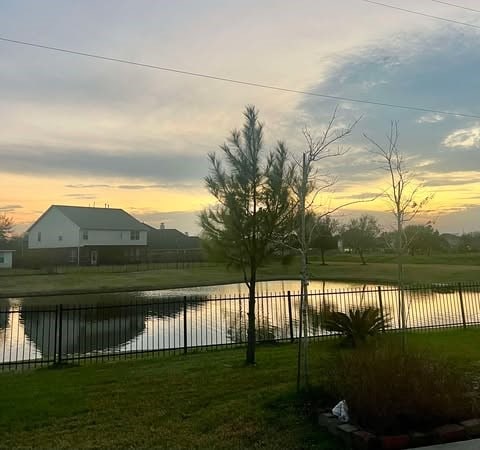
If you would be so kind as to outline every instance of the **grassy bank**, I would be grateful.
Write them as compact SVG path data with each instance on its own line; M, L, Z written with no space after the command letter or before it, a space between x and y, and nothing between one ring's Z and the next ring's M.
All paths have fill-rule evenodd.
M405 264L452 265L480 265L480 253L473 252L467 253L434 253L430 255L423 254L415 255L404 255L402 260ZM356 254L342 253L335 251L333 252L327 252L326 263L337 262L343 262L360 263L360 257ZM364 255L367 263L395 263L397 259L395 253L368 253ZM313 258L314 261L320 261L320 257L316 255Z
M43 275L30 274L11 276L1 276L0 281L0 297L21 296L36 294L103 292L159 289L239 282L243 280L242 272L219 265L199 265L187 268L165 268L147 271L125 272L112 272L93 270L68 273ZM352 281L378 283L396 283L397 266L393 263L370 263L363 265L356 262L335 261L322 266L318 261L311 261L310 270L312 279L325 280ZM474 265L421 263L423 264L405 264L405 278L408 283L452 282L476 281L480 279L480 265ZM289 265L273 264L260 269L259 280L297 279L299 272L298 264L294 262Z
M285 344L259 348L256 368L243 366L244 351L240 349L161 358L112 362L62 369L42 369L20 373L0 373L0 447L74 448L83 447L109 448L148 447L177 448L307 448L330 449L339 448L329 436L320 431L295 396L295 381L296 345ZM429 349L432 354L439 354L467 367L480 361L480 346L474 344L480 340L480 329L469 329L422 333L412 333L408 340L409 346ZM319 380L333 352L339 351L333 341L311 345L311 377L314 384Z

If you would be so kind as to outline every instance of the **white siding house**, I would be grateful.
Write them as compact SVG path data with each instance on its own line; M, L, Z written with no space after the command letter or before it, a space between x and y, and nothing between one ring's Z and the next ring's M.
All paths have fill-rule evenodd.
M146 249L148 227L121 209L81 207L57 205L52 205L28 230L28 250L51 250L50 254L55 259L66 260L62 262L95 265L100 262L123 262L141 259L142 249Z
M0 250L0 269L11 268L12 268L13 264L13 256L14 250Z
M28 249L35 249L62 248L69 247L76 247L80 246L80 227L70 219L56 207L52 205L28 230Z

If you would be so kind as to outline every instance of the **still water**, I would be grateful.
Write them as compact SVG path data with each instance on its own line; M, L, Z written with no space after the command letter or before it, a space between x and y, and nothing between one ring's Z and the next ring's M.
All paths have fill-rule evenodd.
M77 358L124 354L141 351L161 351L197 347L240 344L246 341L248 292L244 283L218 286L108 294L69 295L57 297L13 298L0 301L0 362L39 360L53 360L60 347L63 358ZM258 283L256 316L258 340L288 340L298 335L299 281L286 280ZM310 285L310 321L309 334L313 336L325 334L316 318L321 307L328 303L340 310L346 310L353 305L381 305L386 315L390 316L392 327L398 327L398 306L397 291L383 285L380 294L377 286L349 283L312 281ZM433 327L480 322L478 287L464 292L461 303L456 292L435 292L424 290L406 293L409 327ZM292 293L289 301L287 291Z

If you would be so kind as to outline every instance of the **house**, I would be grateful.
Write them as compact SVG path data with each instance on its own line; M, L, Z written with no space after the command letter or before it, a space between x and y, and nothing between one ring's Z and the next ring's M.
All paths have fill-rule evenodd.
M0 269L8 268L12 268L13 266L13 255L15 251L16 250L0 250Z
M29 256L41 263L90 265L135 262L143 260L146 254L147 236L148 227L121 209L53 205L28 228L28 246Z
M148 252L149 260L154 262L181 261L189 262L203 260L202 255L201 242L199 238L183 233L176 229L169 229L162 223L158 229L148 225Z
M439 236L448 244L449 248L453 250L457 250L461 247L462 243L462 238L459 236L455 234L451 233L444 233Z

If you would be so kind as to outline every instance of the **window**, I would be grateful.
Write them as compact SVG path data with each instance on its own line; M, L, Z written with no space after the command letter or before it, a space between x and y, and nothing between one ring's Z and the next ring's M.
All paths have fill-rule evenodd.
M41 233L42 232L38 232L37 235L37 241L40 242L41 242L41 236L42 238Z
M0 255L0 264L6 263L5 262L5 257L2 253L2 255Z
M58 236L58 241L63 241L63 236L61 235Z
M130 234L130 240L139 240L140 238L140 232L138 231L131 231Z
M84 230L82 234L82 239L84 240L88 240L88 230Z
M74 248L70 250L69 261L69 262L73 263L77 262L77 250L78 249Z

